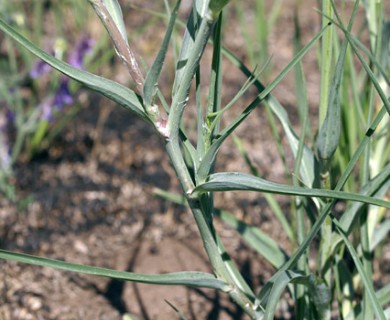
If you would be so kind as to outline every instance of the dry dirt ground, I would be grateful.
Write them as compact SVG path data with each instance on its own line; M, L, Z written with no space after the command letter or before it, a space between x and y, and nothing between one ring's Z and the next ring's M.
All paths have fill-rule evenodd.
M153 274L185 270L211 271L193 219L187 210L157 198L152 192L154 187L179 192L178 184L165 153L161 139L140 120L97 95L83 92L79 95L84 107L47 152L40 154L28 163L20 163L15 167L17 188L22 195L33 195L33 200L25 211L20 211L4 199L0 201L0 247L72 262L143 273ZM0 261L0 320L23 319L100 319L120 320L125 313L134 314L139 319L174 319L179 318L166 301L170 302L190 319L247 319L240 310L222 294L209 290L143 285L8 262ZM237 133L243 139L253 161L268 179L283 180L284 170L272 141L264 110L260 107ZM290 246L261 195L257 194L227 193L216 197L216 204L255 225L274 238L289 252ZM234 260L253 287L259 289L272 273L272 267L248 248L237 236L235 232L216 219L216 227ZM291 1L283 5L281 15L269 38L272 72L276 74L293 57L292 36L294 11ZM151 26L133 40L137 52L150 62L161 39L161 26ZM217 170L248 170L231 141L221 150ZM316 5L316 1L308 1L312 4L304 7L299 11L305 44L319 27L319 18L313 9ZM318 99L318 72L313 51L305 60L307 71L310 104L314 107ZM274 93L285 105L295 122L293 77L288 77ZM242 36L237 25L228 24L224 42L232 51L245 58ZM244 80L228 63L223 90L225 99L232 97ZM136 28L149 19L149 14L133 10L126 10L126 20L129 30ZM288 297L284 297L278 319L289 319L291 315ZM129 79L116 63L111 78L125 83ZM280 198L282 205L288 212L288 198ZM183 18L190 1L183 1ZM172 81L172 76L168 74L164 82ZM139 3L146 8L149 1ZM169 92L169 84L162 90ZM253 18L248 10L248 20Z

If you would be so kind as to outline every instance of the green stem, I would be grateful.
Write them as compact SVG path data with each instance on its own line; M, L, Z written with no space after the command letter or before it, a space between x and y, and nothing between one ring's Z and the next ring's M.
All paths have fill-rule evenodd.
M191 195L192 190L195 188L194 182L185 163L181 147L181 143L179 134L180 130L180 125L187 102L190 88L201 58L213 28L215 21L208 13L203 18L195 39L194 45L188 58L186 67L180 81L180 85L173 99L172 105L169 113L168 124L168 136L166 140L166 149L171 160L192 212L200 233L206 253L217 277L223 279L231 285L231 290L228 292L230 296L252 319L256 319L256 314L252 307L254 301L244 293L239 279L234 278L228 269L221 252L221 248L218 244L217 237L212 222L212 212L213 208L207 205L208 200L208 195Z

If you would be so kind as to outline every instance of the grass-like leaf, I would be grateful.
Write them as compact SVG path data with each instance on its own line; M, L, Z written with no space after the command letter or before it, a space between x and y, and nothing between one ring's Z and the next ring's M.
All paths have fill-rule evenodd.
M51 66L62 73L79 82L91 89L102 94L111 100L117 103L126 109L133 112L145 120L148 120L138 96L131 90L120 84L115 82L76 68L50 55L36 46L1 19L0 20L0 29L21 45L26 49L39 58L43 60Z
M356 251L352 245L344 231L341 228L337 220L335 219L332 220L336 227L338 233L342 238L352 258L361 278L364 285L364 289L366 292L371 303L373 309L377 318L381 320L386 320L383 310L380 305L379 301L375 293L373 288L372 279L369 279L362 264L358 255Z
M358 41L353 36L344 26L339 16L337 14L336 16L338 20L338 24L334 22L343 32L348 41L367 74L375 88L384 105L390 116L390 99L382 89L380 84L377 79L377 78L372 70L361 54L358 49L359 48ZM383 70L380 65L380 63L376 61L374 64L378 67L379 70ZM368 56L374 61L377 59L371 55ZM387 72L381 71L382 74L386 74ZM368 52L365 49L364 52Z
M390 164L385 167L382 170L378 175L364 185L361 190L361 193L365 195L375 195L378 189L382 187L383 184L387 186L381 195L383 196L390 184L389 180L390 174ZM351 233L356 223L358 216L359 218L359 213L362 207L362 203L354 202L351 207L347 209L340 219L340 224L343 229L347 234Z
M163 66L170 41L175 24L177 15L181 2L181 0L177 0L176 4L172 12L166 32L162 43L159 51L156 58L146 76L144 86L144 104L148 107L152 105L153 99L157 92L158 79L160 75Z
M311 301L312 301L316 308L316 319L328 319L329 317L327 307L330 301L330 292L326 285L317 279L312 275L303 275L290 270L286 270L277 277L272 284L272 288L267 299L266 308L264 318L264 320L270 320L274 319L274 314L281 295L289 283L294 283L304 285L308 287Z
M40 266L49 267L74 272L106 277L129 281L149 284L168 285L183 285L187 286L212 288L224 291L229 290L229 286L224 282L216 278L211 274L200 272L180 272L156 275L151 275L120 271L104 268L83 265L30 255L2 250L0 248L0 258L2 259Z
M359 194L332 190L312 189L302 187L285 185L268 181L264 179L252 176L247 174L234 172L229 172L227 173L218 173L210 175L209 180L195 188L194 192L223 191L227 191L242 190L275 193L279 194L325 198L355 201L385 207L390 209L390 202L383 200Z
M195 35L197 28L197 24L200 24L202 18L205 14L208 8L208 0L197 0L193 1L194 5L189 18L188 21L183 39L182 44L181 50L178 58L174 83L172 92L174 96L180 86L183 75L187 61L192 50L195 40Z

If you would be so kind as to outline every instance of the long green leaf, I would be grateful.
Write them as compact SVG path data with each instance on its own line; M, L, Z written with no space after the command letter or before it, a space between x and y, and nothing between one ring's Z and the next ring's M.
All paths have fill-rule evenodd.
M201 20L207 12L208 6L208 0L197 0L193 2L194 4L187 24L183 40L181 49L177 63L175 78L172 92L174 96L180 86L184 70L188 59L193 47L195 40L196 24L200 25Z
M344 26L342 22L338 16L336 16L338 20L338 24L336 24L343 32L348 41L367 74L372 82L386 109L390 116L390 103L389 98L386 94L382 89L380 84L377 79L377 78L366 61L364 59L362 55L358 49L360 47L359 42L352 35ZM379 70L383 70L381 67L379 62L375 61L376 60L372 55L368 54L368 55L372 60ZM385 74L387 72L381 71L381 73ZM366 53L369 50L362 50ZM363 45L360 46L365 47Z
M143 119L149 121L143 110L139 97L131 90L115 82L76 68L50 55L36 46L1 19L0 20L0 29L36 56L43 60L54 68L73 79L83 84L93 90L100 93L127 109L133 112Z
M381 172L375 177L369 181L362 187L361 192L362 194L370 196L375 194L378 189L382 187L385 183L388 187L390 184L389 180L390 176L390 164L381 170ZM340 219L340 224L343 229L347 234L351 233L355 224L356 220L359 216L359 212L362 207L362 203L354 202L351 207L347 209ZM383 196L386 191L385 190L380 194L378 194Z
M351 256L358 271L364 285L364 289L368 296L369 300L376 315L377 319L386 320L383 310L380 305L379 301L374 291L372 280L367 277L364 267L356 251L352 245L344 231L342 229L339 223L336 219L332 220L335 225L339 235L341 236L345 244L348 249Z
M164 37L162 44L156 58L147 74L144 85L144 104L148 107L152 105L153 99L157 92L158 79L160 75L165 59L169 44L175 24L177 15L181 2L181 0L177 0L176 4L171 14L167 30Z
M390 283L389 283L375 293L380 305L383 307L384 306L390 302ZM359 314L359 316L353 319L356 320L365 320L364 316L361 311L362 307L360 302L359 304L357 304L352 312ZM388 315L385 310L386 319L390 319ZM349 319L351 318L347 318L345 319Z
M284 130L295 158L297 153L299 144L299 139L292 126L289 120L288 114L286 111L276 98L269 94L264 98L264 102L269 106L272 111L278 118L282 125L283 130ZM312 186L316 184L315 179L316 176L315 171L315 159L311 150L305 145L304 148L302 162L300 166L300 172L305 185ZM252 72L231 52L224 48L223 49L223 53L236 67L240 69L243 74L249 78L253 76ZM261 93L265 88L263 84L257 79L254 84Z
M289 283L294 283L304 285L308 287L309 295L311 300L316 308L316 319L320 320L329 318L327 305L328 307L330 300L330 292L326 285L312 275L303 275L290 270L286 270L277 277L272 284L272 288L267 299L265 315L263 320L270 320L274 319L274 314L276 310L276 307L282 293Z
M210 175L208 182L198 185L193 192L223 191L246 190L291 195L295 195L325 198L339 199L344 200L356 201L390 208L390 202L360 194L343 192L341 191L317 189L311 189L302 187L285 185L268 181L264 179L252 176L247 174L234 172L230 172L226 173L218 173Z
M230 290L228 284L216 278L211 274L200 272L180 272L157 275L140 274L90 266L83 265L72 263L46 258L30 255L2 250L0 248L0 258L2 259L30 264L86 274L101 276L123 280L149 284L168 285L180 285L212 288L224 291Z

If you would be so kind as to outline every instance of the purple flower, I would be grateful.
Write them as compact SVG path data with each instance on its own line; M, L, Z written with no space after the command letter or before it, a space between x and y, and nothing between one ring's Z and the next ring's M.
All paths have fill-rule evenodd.
M30 72L30 75L32 79L36 79L47 74L52 70L51 66L42 60L38 60L33 67Z
M16 116L15 113L8 109L7 110L5 114L6 121L7 125L8 128L14 124Z
M60 81L60 85L55 94L55 95L45 99L39 106L41 110L41 119L51 122L54 118L53 109L54 107L59 111L63 109L66 106L73 103L74 100L70 92L68 84L70 78L62 77Z
M53 103L55 107L59 110L60 110L65 106L73 103L74 101L73 97L69 89L69 78L65 77L64 77L62 78L61 78L59 87L56 92Z
M94 43L93 39L86 35L84 35L78 42L76 45L74 50L69 54L68 61L69 64L79 69L83 68L84 57L90 52Z
M54 107L58 111L62 110L66 106L72 104L74 100L69 88L69 78L65 76L60 76L59 85L54 95L46 98L38 107L41 109L41 119L51 122L55 116ZM94 42L93 39L86 35L83 35L75 46L74 50L68 54L68 63L78 69L82 69L85 55L90 52ZM39 61L30 72L31 78L37 78L44 75L50 71L50 66L43 61Z
M12 149L9 143L8 134L9 123L8 122L7 112L6 114L2 113L0 113L0 171L4 172L8 172L11 168L12 163L11 154Z

